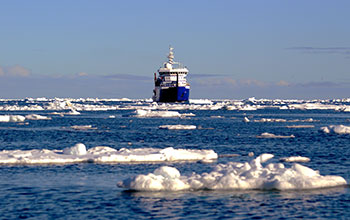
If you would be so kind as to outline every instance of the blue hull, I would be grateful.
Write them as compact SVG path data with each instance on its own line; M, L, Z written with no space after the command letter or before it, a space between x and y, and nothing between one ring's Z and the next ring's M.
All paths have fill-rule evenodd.
M184 87L174 87L170 88L161 88L160 93L159 102L184 102L188 101L189 97L189 90L191 89Z

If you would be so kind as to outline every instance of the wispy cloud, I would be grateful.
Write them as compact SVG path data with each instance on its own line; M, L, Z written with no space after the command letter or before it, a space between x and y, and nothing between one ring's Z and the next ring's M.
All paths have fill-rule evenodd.
M295 86L302 87L308 87L313 88L311 87L326 88L345 87L350 85L350 82L336 82L326 81L318 82L316 81L314 82L298 83L294 84Z
M192 78L206 78L219 77L223 77L226 75L222 74L204 74L192 73L187 77Z
M295 47L285 48L289 50L294 50L299 51L303 53L316 54L338 54L348 56L350 55L350 47L312 47L305 46L301 47Z
M149 77L143 76L131 74L112 74L108 75L105 75L102 77L114 80L150 80L153 78Z
M29 69L19 65L15 65L11 66L0 66L0 76L10 76L25 77L29 76L31 73L31 71Z
M269 86L269 83L254 79L235 79L234 77L226 76L221 77L219 76L211 76L213 77L201 78L194 78L192 81L193 84L196 84L202 86L217 87L221 86L223 87L227 86L234 87L248 87L252 86L257 87L262 87Z

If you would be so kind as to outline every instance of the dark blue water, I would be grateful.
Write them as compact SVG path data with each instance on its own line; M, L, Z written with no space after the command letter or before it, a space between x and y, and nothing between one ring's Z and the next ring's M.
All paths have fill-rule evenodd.
M179 111L195 113L196 117L167 119L157 118L144 118L124 117L133 110L116 111L84 112L80 115L63 117L51 115L52 120L29 121L29 124L11 123L0 123L0 150L61 149L72 146L79 142L84 143L88 148L96 146L108 146L118 149L122 148L167 147L197 149L214 149L219 155L228 154L239 154L239 157L223 157L211 164L191 162L185 163L107 164L99 164L85 163L81 164L32 166L24 165L0 165L0 207L1 219L146 219L152 218L165 219L286 219L294 218L319 219L350 219L350 187L339 187L326 189L282 191L238 191L132 192L121 189L116 186L117 182L138 174L146 174L165 164L177 167L185 176L195 172L199 173L208 172L217 164L232 161L250 161L249 152L256 154L271 153L276 157L270 161L275 163L279 158L298 155L309 157L312 161L302 164L320 171L320 175L340 175L350 182L350 135L325 134L319 131L320 127L335 124L350 125L350 114L325 110L266 110L252 111ZM313 118L316 122L304 122L246 123L242 122L243 117L261 118L304 119ZM167 124L186 124L199 126L204 129L188 130L160 130L157 126ZM255 136L267 132L280 135L295 135L295 138L283 139L262 139ZM92 125L96 130L79 131L68 128L73 125ZM47 115L48 111L34 112L0 112L0 114L16 114L25 115L31 113ZM287 128L286 125L314 125L314 128ZM225 118L214 118L210 116L222 116ZM117 118L108 118L111 114Z

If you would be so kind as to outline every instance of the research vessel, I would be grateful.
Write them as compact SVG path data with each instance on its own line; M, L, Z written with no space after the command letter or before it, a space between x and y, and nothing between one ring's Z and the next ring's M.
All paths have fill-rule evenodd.
M186 78L188 73L188 69L180 63L174 61L174 54L173 49L175 48L170 47L168 57L167 55L168 61L164 62L162 67L158 69L158 77L156 72L154 75L154 79L155 87L153 91L153 101L160 102L184 102L188 101L189 97L190 86Z

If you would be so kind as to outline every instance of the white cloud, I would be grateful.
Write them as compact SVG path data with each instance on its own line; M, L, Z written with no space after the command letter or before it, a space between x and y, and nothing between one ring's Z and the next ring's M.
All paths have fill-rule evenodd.
M286 81L282 80L281 80L275 84L278 86L290 86L290 83Z
M88 76L88 73L84 72L80 72L77 74L79 77Z
M13 65L15 66L11 66L1 67L0 65L0 76L15 76L26 77L30 75L31 73L32 72L28 69L19 65Z
M5 73L4 69L0 66L0 76L4 76L5 74Z

